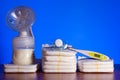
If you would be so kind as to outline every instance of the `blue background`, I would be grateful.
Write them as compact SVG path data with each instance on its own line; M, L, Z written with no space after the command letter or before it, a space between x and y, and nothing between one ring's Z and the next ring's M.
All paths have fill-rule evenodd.
M41 45L44 43L53 43L54 40L58 38L62 38L65 43L72 44L74 48L91 50L103 53L114 59L115 63L116 64L120 64L120 1L118 0L1 0L0 3L0 53L0 64L6 63L10 63L12 59L12 40L16 35L17 37L18 33L10 29L6 26L6 22L5 20L7 12L11 9L17 6L22 5L27 6L33 9L36 15L36 20L33 26L33 31L35 38L35 54L36 58L41 58Z

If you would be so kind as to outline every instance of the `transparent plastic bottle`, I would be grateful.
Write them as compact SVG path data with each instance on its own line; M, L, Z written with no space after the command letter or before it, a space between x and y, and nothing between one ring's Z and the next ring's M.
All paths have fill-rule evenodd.
M25 65L32 64L34 61L34 41L33 37L29 36L18 36L20 37L15 37L13 40L13 63L19 65Z

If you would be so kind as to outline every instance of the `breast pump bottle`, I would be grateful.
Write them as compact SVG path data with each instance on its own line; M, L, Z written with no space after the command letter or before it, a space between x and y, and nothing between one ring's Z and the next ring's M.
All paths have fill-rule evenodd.
M34 38L32 33L32 29L31 28L35 20L35 16L33 11L29 8L24 6L19 6L15 8L8 12L6 20L7 21L7 25L14 30L19 32L19 35L13 39L13 54L12 58L13 56L12 60L14 64L19 65L29 65L33 63L34 59Z

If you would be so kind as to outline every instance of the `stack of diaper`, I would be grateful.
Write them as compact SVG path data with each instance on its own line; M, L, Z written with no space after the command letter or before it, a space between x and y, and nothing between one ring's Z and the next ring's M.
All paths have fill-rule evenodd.
M28 72L26 73L36 72L38 69L38 64L26 65L22 65L8 64L4 64L4 72L9 73L17 73L15 72L19 73L20 72L25 73Z
M75 57L76 54L77 53L69 50L64 50L57 48L43 47L42 50L42 55L43 53L42 60L42 71L48 73L62 73L60 72L65 73L76 72L76 55Z
M78 67L81 72L113 72L114 70L114 64L112 59L108 60L100 61L102 60L88 59L81 59L83 60L78 60Z

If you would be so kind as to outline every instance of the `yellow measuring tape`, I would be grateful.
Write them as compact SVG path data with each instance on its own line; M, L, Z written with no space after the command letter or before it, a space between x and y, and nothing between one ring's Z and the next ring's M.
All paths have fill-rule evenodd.
M99 66L97 60L95 66L96 64L96 72L100 71L99 70Z
M57 68L57 72L60 72L60 63L61 61L60 50L58 52L58 61Z

